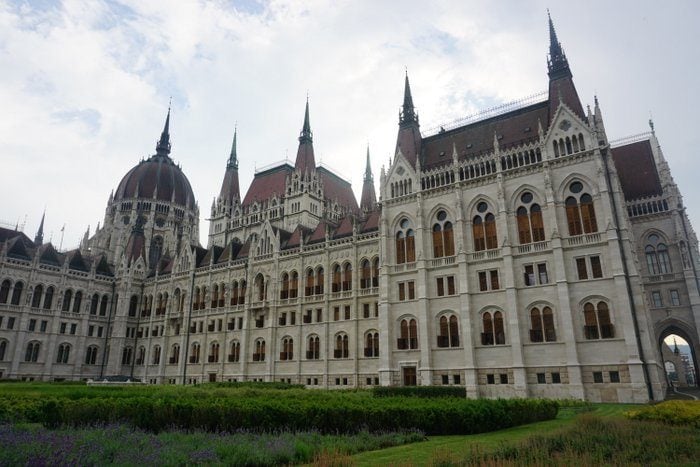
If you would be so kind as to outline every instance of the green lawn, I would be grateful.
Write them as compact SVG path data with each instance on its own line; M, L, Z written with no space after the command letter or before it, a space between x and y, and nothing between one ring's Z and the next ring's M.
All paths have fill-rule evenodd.
M486 450L496 447L505 442L516 442L524 439L534 434L543 434L554 431L571 424L576 416L580 413L580 409L574 408L561 408L556 419L524 425L489 433L461 436L432 436L426 441L375 451L368 451L351 457L357 466L393 465L426 465L438 454L448 452L457 458L465 456L473 448L477 446ZM624 412L638 405L632 404L594 404L592 413L604 417L621 417Z

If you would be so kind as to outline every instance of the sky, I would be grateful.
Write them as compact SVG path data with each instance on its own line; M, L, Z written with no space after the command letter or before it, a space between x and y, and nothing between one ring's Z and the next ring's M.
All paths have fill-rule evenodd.
M202 244L206 245L207 219L213 198L218 194L236 125L241 184L245 192L256 169L295 156L308 94L316 157L351 181L359 200L367 144L377 185L380 168L393 156L405 69L408 73L422 131L547 89L548 6L568 59L584 106L598 96L610 140L648 131L650 116L695 228L700 228L699 183L700 159L695 151L700 145L694 109L700 108L698 86L700 32L698 6L694 1L590 1L586 2L456 1L311 0L299 1L96 1L0 0L0 226L19 224L32 239L45 208L45 239L59 245L64 224L63 249L76 247L87 227L102 222L109 193L132 166L153 153L172 96L171 155L189 178L200 208Z

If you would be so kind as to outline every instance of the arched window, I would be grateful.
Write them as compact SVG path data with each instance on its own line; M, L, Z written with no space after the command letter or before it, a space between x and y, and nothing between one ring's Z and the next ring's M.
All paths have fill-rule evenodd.
M199 305L199 309L205 309L206 307L206 303L207 289L206 285L201 287L201 292Z
M63 364L68 363L70 351L70 344L64 343L59 345L56 357L56 363Z
M253 362L261 362L265 361L265 342L262 338L255 341L254 345Z
M339 292L341 289L341 268L339 264L334 264L332 267L332 275L331 292Z
M85 364L90 365L95 365L97 361L98 347L96 346L88 346L85 356Z
M219 307L223 307L225 303L225 298L226 288L225 284L221 283L219 287L218 304ZM167 298L168 298L167 294L168 293L164 294L164 298L163 313L165 312L165 308L167 305Z
M586 339L590 340L602 338L603 339L615 337L614 326L611 321L610 313L607 303L600 301L595 305L590 302L585 303L583 308L584 312L584 335Z
M395 236L396 264L408 263L415 262L415 233L409 220L404 217L400 222Z
M7 348L7 341L5 340L0 340L0 361L4 361L5 359Z
M152 365L156 365L160 364L161 356L161 348L158 344L153 347L152 356Z
M135 317L137 312L138 300L138 296L136 295L132 295L130 299L129 310L128 315L131 317Z
M531 325L530 332L530 342L552 342L556 341L556 334L554 324L553 314L551 308L546 306L541 310L536 307L531 309L530 314L530 321Z
M33 308L39 308L41 303L41 300L43 292L43 286L39 284L34 289L31 306Z
M239 362L240 360L240 344L237 340L233 340L231 344L230 353L228 356L228 362Z
M62 310L66 312L70 311L71 302L73 295L73 291L69 289L65 291L63 299ZM15 288L16 290L16 285Z
M361 272L360 285L361 289L366 289L371 287L371 269L369 260L365 259L361 261L361 269L360 274Z
M198 310L200 305L201 296L201 292L199 287L195 287L194 292L194 299L192 307L193 307L193 310Z
M310 335L307 340L306 358L310 360L318 360L320 357L320 341L319 336L315 335Z
M161 236L154 236L151 243L149 254L149 264L152 269L156 267L159 260L162 254L163 240Z
M135 362L136 365L144 365L145 363L145 358L146 350L144 346L140 346L138 350L137 356Z
M219 359L219 352L220 346L218 342L212 342L210 345L208 360L209 363L218 363Z
M262 274L258 274L255 279L255 289L257 293L257 300L262 301L266 299L266 282L264 277Z
M298 298L299 277L298 273L294 270L291 274L291 277L289 291L289 298Z
M12 305L20 305L21 298L24 285L22 281L15 283L12 295L11 302Z
M11 284L10 280L5 279L0 286L0 303L7 303L9 295Z
M306 275L305 296L310 296L314 294L314 273L313 269L309 268L306 273Z
M52 303L53 299L54 291L55 290L53 286L49 286L46 291L43 304L43 309L50 310L52 307Z
M379 271L379 259L378 257L373 260L372 265L372 287L378 287Z
M397 345L398 349L403 350L416 349L418 348L417 331L417 321L412 318L407 319L402 319L400 323L400 336L397 340Z
M100 306L100 310L99 312L100 316L106 316L109 299L108 295L103 295L101 301Z
M348 291L352 289L352 266L350 262L344 264L343 272L342 291Z
M456 315L442 315L439 320L439 333L437 337L437 346L440 348L459 347L460 343L459 337L458 320Z
M230 306L234 306L238 305L239 299L239 286L237 281L233 281L231 289L231 293Z
M239 305L245 304L245 300L247 288L247 284L245 280L241 280L240 284L239 301L238 300Z
M37 362L39 354L40 348L40 343L35 341L27 344L25 355L25 362Z
M373 357L379 357L379 332L371 330L367 332L365 336L365 343L364 356L372 358Z
M521 194L520 200L522 204L516 211L516 215L518 230L520 244L527 244L533 242L537 242L544 241L544 228L541 210L539 204L533 202L534 198L531 192L527 191Z
M648 270L650 275L665 274L672 272L672 269L670 259L668 252L668 248L665 243L662 242L660 237L656 234L650 234L647 238L647 244L645 248L645 254Z
M82 298L82 292L78 290L75 294L73 301L73 312L75 313L79 313L80 311L81 304Z
M281 286L280 293L280 299L284 300L289 298L289 277L288 273L284 272L282 276Z
M122 353L122 365L130 365L132 361L133 353L133 349L130 347L124 347Z
M342 333L336 335L335 340L334 358L349 358L349 342L347 334Z
M212 288L211 301L211 308L217 308L218 304L219 287L218 284L214 284Z
M323 267L319 267L316 271L316 276L315 295L319 295L324 293L324 271Z
M98 311L99 301L99 295L97 294L93 294L93 295L90 302L90 312L89 310L90 315L96 315Z
M280 353L280 360L285 361L289 360L293 360L293 339L290 337L286 337L282 339L282 349Z
M171 348L171 351L169 359L169 363L172 364L178 364L179 362L180 348L179 344L173 344Z
M503 315L501 311L494 311L493 315L489 312L484 312L482 316L482 333L481 337L482 345L501 345L505 344L505 337Z
M477 214L473 217L472 227L474 246L474 251L481 251L487 249L493 249L498 247L496 224L494 215L489 211L489 207L486 202L482 201L477 204L476 208Z
M451 222L447 220L447 213L443 210L437 211L435 222L433 225L432 230L434 257L439 258L445 256L454 256L454 236L452 224Z
M583 192L584 187L582 183L578 181L574 181L568 186L569 195L565 201L568 228L570 236L580 235L584 233L593 233L598 231L596 218L593 200L590 194Z
M191 346L191 350L189 358L189 363L194 364L199 363L200 361L200 357L201 347L199 343L193 343Z

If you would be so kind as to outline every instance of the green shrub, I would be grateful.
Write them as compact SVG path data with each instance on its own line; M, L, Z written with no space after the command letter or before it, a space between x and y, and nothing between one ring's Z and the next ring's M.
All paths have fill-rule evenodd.
M646 406L642 408L629 411L625 413L628 418L638 420L656 421L669 424L694 426L696 428L700 428L700 401L683 401L676 400L672 401L666 401L658 404Z
M372 388L372 394L376 397L415 397L430 398L451 397L466 398L466 388L458 386L376 386Z

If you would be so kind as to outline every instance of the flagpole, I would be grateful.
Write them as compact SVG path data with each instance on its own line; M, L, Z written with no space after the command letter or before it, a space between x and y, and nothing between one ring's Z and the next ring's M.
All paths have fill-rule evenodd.
M62 249L62 245L64 237L65 225L66 224L64 224L61 230L61 238L59 248L59 253Z

